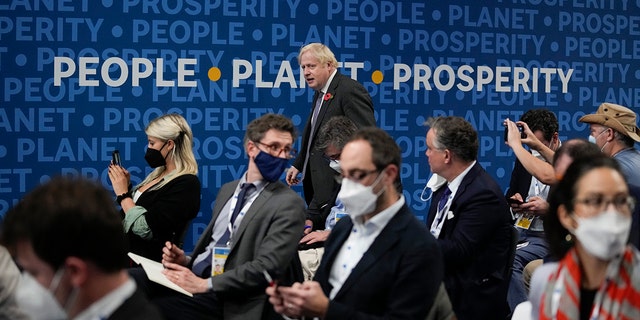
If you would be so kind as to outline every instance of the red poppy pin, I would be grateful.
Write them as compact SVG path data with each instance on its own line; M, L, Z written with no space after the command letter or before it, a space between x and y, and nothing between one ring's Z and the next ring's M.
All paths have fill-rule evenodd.
M333 98L333 95L330 93L326 93L324 96L324 101L327 101Z

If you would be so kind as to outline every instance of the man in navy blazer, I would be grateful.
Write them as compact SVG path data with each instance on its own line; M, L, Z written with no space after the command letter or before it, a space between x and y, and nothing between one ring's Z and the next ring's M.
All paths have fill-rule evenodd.
M375 126L373 103L369 94L361 84L349 77L337 72L338 63L332 51L326 46L320 43L312 43L301 48L298 59L308 86L315 91L312 108L304 129L299 153L292 166L287 172L286 181L290 186L298 183L298 174L302 173L304 196L309 208L309 212L319 212L320 217L316 220L324 221L333 205L336 172L329 167L329 162L323 158L324 150L317 149L317 138L319 130L329 119L335 116L345 116L355 123L358 128L370 126ZM323 225L318 226L314 225L312 230L323 229ZM311 219L307 219L307 225L311 225Z
M445 285L456 315L460 319L504 319L508 313L506 298L508 282L509 255L512 249L512 240L509 209L500 187L488 173L477 163L478 143L477 133L470 123L459 117L438 117L428 119L427 124L430 128L426 136L427 149L426 154L432 172L445 178L447 183L442 185L434 192L427 221L427 227L436 238L442 251L445 265Z
M339 220L325 243L325 252L313 281L297 283L290 287L274 286L266 288L276 312L298 318L302 316L317 317L324 319L375 319L380 318L425 319L433 303L442 280L443 268L441 254L435 241L423 224L418 221L406 205L397 180L401 160L399 147L386 132L377 128L363 128L345 146L341 154L342 184L338 197L344 204L348 216Z

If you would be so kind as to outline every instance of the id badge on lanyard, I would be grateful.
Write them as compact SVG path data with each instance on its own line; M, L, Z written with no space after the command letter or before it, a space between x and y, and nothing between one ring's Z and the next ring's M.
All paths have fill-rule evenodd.
M212 263L211 262L212 269L211 267L212 276L216 276L221 274L224 272L224 268L225 264L230 252L230 247L226 246L216 246L213 248Z

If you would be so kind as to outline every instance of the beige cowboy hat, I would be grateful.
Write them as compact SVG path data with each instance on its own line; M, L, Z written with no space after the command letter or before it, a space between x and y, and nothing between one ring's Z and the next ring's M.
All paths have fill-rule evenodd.
M579 119L579 122L594 124L599 124L613 129L625 135L640 143L640 129L636 125L636 114L630 109L620 105L609 103L602 103L594 114L585 115Z

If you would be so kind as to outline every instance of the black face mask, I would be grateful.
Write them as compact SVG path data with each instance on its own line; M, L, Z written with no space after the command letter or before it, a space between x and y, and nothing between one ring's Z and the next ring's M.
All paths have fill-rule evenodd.
M166 157L163 157L160 150L162 150L166 144L166 143L158 150L151 148L147 148L146 154L145 155L145 159L151 168L155 168L166 165Z

